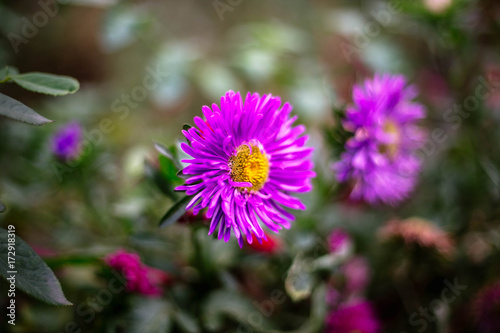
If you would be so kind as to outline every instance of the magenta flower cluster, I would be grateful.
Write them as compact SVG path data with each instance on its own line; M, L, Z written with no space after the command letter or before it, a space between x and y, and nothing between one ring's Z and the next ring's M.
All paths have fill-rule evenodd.
M482 289L476 297L473 303L473 310L478 331L486 333L500 332L500 281L495 283Z
M381 330L381 324L374 310L372 303L366 300L363 296L371 280L371 272L368 261L364 257L358 256L350 258L339 267L338 274L343 277L339 280L333 279L333 285L330 286L326 296L326 301L332 308L328 314L326 320L326 333L379 333ZM334 229L330 234L328 238L331 254L336 255L341 248L353 246L350 235L342 229ZM335 285L335 281L343 281L343 283Z
M347 304L343 304L329 314L326 325L326 333L380 333L380 325L370 302L364 301L358 301Z
M160 270L144 265L138 255L134 253L130 253L123 250L119 250L116 252L105 257L105 262L112 268L116 270L122 274L126 280L126 291L133 292L148 296L160 296L163 291L162 286L169 278L167 274Z

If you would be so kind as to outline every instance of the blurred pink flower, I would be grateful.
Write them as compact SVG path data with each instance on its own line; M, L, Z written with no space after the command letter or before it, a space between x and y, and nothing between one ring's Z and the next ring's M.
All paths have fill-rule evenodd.
M446 257L451 256L455 250L454 242L447 232L440 229L429 221L419 218L414 217L402 221L394 220L389 222L379 230L379 237L383 240L387 240L396 238L400 238L404 240L405 244L410 245L415 243L425 248L433 248Z
M437 14L441 13L445 11L449 8L452 3L452 0L424 0L424 4L428 10L432 12Z
M349 234L348 234L343 230L339 228L337 228L332 231L328 237L328 241L329 251L332 253L337 253L342 252L348 248L351 244L351 240Z
M127 291L132 292L136 292L144 295L153 296L159 296L162 294L163 290L162 286L166 284L170 281L170 276L166 273L158 269L144 265L137 254L127 252L124 250L119 250L105 257L105 261L110 267L122 273L127 282L126 287Z
M325 298L326 303L331 306L336 306L340 303L342 296L339 290L331 286L328 286L327 289L326 293Z
M328 314L325 333L376 333L380 332L380 324L377 317L370 302L364 301L357 301L359 302L348 304L343 304Z
M370 267L366 259L363 257L358 256L351 259L345 264L341 268L344 274L346 283L346 291L350 294L364 291L364 290L368 285L370 281L371 277L371 272Z

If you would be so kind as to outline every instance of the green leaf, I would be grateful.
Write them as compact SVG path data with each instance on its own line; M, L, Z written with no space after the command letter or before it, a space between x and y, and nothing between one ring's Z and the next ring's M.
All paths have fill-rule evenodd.
M0 70L0 82L4 82L8 81L11 77L12 76L16 75L20 72L15 67L11 66L5 66L4 68Z
M344 246L341 250L334 253L329 253L318 258L313 260L309 266L311 270L324 270L331 271L342 264L352 256L354 249L352 243L347 244L349 245Z
M192 126L188 124L184 124L183 126L183 130L184 130L188 131L191 127L192 129Z
M166 178L158 168L150 163L149 161L145 160L145 171L148 178L158 187L161 192L174 201L178 199L174 191L173 186L170 181Z
M176 222L185 212L186 208L188 204L192 198L189 196L184 196L184 197L175 203L173 205L166 213L162 218L160 222L160 227L164 227L172 224Z
M0 94L0 115L22 122L29 124L38 126L43 125L52 121L40 115L30 108L18 101L5 95Z
M164 156L160 156L159 159L161 172L164 177L171 183L181 183L181 180L177 175L179 168L178 168L173 160L168 158Z
M64 295L58 280L52 271L31 247L19 237L15 235L15 243L8 243L10 233L6 230L0 227L0 275L7 279L13 274L8 271L18 271L15 274L16 287L22 290L28 294L48 304L59 306L73 305L68 301ZM15 248L15 254L10 253L8 246L14 244ZM14 266L9 266L8 257L14 258L15 262L9 263Z
M37 72L31 72L29 73L19 74L11 77L11 80L26 89L35 92L58 96L75 93L79 88L79 83L75 78L70 77Z
M311 305L311 312L309 317L316 327L313 333L319 331L327 314L327 308L326 299L325 295L327 294L327 289L325 284L321 284L316 287L314 292L312 296Z
M175 166L176 169L179 169L181 167L179 162L176 156L177 154L174 155L175 149L175 147L171 148L169 148L162 144L157 142L154 142L155 149L161 154L165 157L172 161L172 162Z
M304 299L310 296L312 289L313 283L313 279L310 270L310 268L306 261L303 259L301 254L298 254L295 258L293 263L290 269L287 277L285 281L285 289L292 299L292 300L296 302Z
M193 175L185 174L183 173L184 169L182 169L178 171L176 175L177 177L186 179L191 177Z
M154 141L153 143L155 147L156 150L160 153L168 158L173 159L173 157L168 148L164 145L160 143Z
M314 260L311 264L311 268L314 269L331 271L332 270L338 266L348 258L348 256L330 253L330 254L325 255L318 258Z
M1 213L5 212L6 208L6 207L0 200L0 213Z
M177 312L174 312L174 318L177 324L182 330L183 332L190 333L199 333L200 329L197 322L195 318L184 312L179 311L175 311Z
M233 320L241 323L242 328L247 328L240 331L253 331L248 328L255 329L256 332L262 332L267 329L271 328L272 324L264 315L262 321L256 322L249 320L249 314L259 310L250 301L250 300L239 293L227 290L217 290L209 295L209 296L202 306L202 321L206 330L213 332L222 332L223 330L225 318L229 318Z
M310 308L309 319L302 324L298 329L291 331L272 331L272 333L313 333L320 332L324 324L324 319L327 313L327 307L325 295L326 295L326 287L324 284L320 284L315 290L311 298L311 303Z
M172 325L170 316L172 311L171 305L165 301L160 299L155 299L135 298L131 301L133 302L133 307L130 319L130 323L124 332L131 333L141 333L145 332L156 333L166 333L171 332Z

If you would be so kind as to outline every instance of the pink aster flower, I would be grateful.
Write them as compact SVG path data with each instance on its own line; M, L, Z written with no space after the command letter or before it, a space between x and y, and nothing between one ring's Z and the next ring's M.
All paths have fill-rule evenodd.
M228 241L233 233L242 248L245 238L248 243L254 242L254 235L257 240L265 240L264 226L275 232L283 228L289 228L295 216L284 208L301 209L306 208L297 197L291 196L295 192L308 192L311 188L311 178L315 175L311 158L312 148L305 146L308 137L303 135L305 126L292 126L298 117L290 117L292 107L286 102L282 107L280 98L269 95L248 94L243 102L239 92L228 91L221 99L220 106L212 103L212 108L205 106L202 109L205 119L194 117L195 127L183 132L190 144L182 143L182 150L192 157L182 162L189 164L182 172L190 176L184 186L177 187L193 197L186 209L192 209L195 214L208 206L207 217L211 219L209 234L213 234L218 227L218 238Z
M363 257L358 256L351 259L343 265L341 269L344 274L346 283L346 291L351 294L352 293L358 293L363 291L368 285L370 281L371 277L371 270L368 261Z
M442 230L431 222L417 217L413 217L401 221L397 220L388 221L378 232L379 238L383 241L394 239L402 239L406 245L418 244L420 246L424 248L435 249L442 255L446 257L451 257L455 251L455 244L449 233Z
M122 273L126 280L126 289L130 292L136 292L144 295L153 296L159 296L163 293L162 285L166 284L170 279L169 275L158 269L144 265L137 254L127 252L123 250L119 250L114 253L109 255L105 258L105 262L112 268Z
M378 319L376 316L371 303L364 301L356 301L358 302L347 304L343 304L328 314L325 333L376 333L380 332L380 324Z
M356 200L362 199L372 204L377 203L395 204L405 199L415 186L421 166L421 160L413 153L421 146L425 136L422 130L416 124L417 120L425 117L425 110L423 106L411 100L417 96L416 89L412 86L406 86L406 79L400 75L376 75L373 79L365 81L363 85L354 87L353 92L354 105L347 108L344 124L345 129L354 133L353 137L346 142L346 151L341 156L341 160L334 165L334 169L340 182L351 182L353 187L350 197Z

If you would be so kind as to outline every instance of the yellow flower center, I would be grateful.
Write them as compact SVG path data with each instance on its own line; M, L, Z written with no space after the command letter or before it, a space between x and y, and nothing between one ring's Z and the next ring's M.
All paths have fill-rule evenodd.
M269 162L267 158L260 150L257 146L251 145L251 153L248 145L244 144L237 148L237 154L231 157L229 161L231 169L231 179L235 182L247 182L252 184L252 187L239 187L240 190L248 189L250 191L257 191L262 188L268 177L269 173Z
M392 143L388 144L383 144L379 146L379 152L383 154L388 154L390 158L393 158L396 154L398 149L400 138L400 130L398 126L393 122L389 120L390 121L386 121L383 127L384 131L385 132L393 136L394 137L394 141Z

